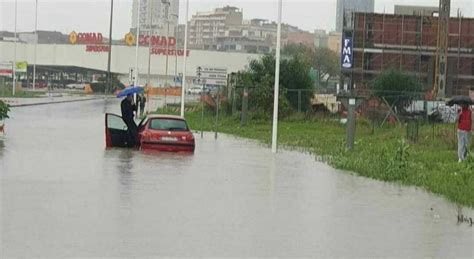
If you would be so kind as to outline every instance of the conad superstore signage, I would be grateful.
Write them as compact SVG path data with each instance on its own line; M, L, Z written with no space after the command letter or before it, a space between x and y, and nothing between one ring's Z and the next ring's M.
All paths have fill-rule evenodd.
M150 55L177 56L185 56L185 50L177 48L177 40L173 37L167 37L156 35L140 35L138 42L141 47L150 47ZM69 34L69 40L70 44L85 45L85 52L109 52L109 46L103 41L106 41L102 34L97 32L76 32L74 31ZM136 42L136 35L130 32L124 35L124 43L128 46L135 46ZM186 56L190 56L190 50L186 50Z
M183 49L177 49L177 39L174 37L166 37L158 35L140 35L138 42L141 47L150 47L150 55L177 56L184 56L185 53ZM124 38L126 45L131 46L135 46L136 42L136 36L131 33L127 33ZM187 50L185 55L189 56L191 50Z
M79 44L84 45L86 46L85 51L88 52L108 52L109 50L109 46L104 44L104 38L102 34L101 33L91 32L86 33L82 32L78 33L74 31L69 34L69 42L72 44Z

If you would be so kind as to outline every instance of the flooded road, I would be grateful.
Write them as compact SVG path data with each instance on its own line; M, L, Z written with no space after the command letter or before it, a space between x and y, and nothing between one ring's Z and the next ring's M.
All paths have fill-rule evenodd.
M221 135L216 142L210 133L203 139L197 138L197 149L195 155L153 154L121 149L104 150L104 112L118 112L119 102L105 105L103 100L87 102L16 108L7 124L7 138L0 142L0 203L1 207L0 258L63 257L147 257L162 256L221 257L225 256L332 257L413 257L473 258L473 228L465 224L457 224L457 207L436 196L414 189L375 181L339 172L315 160L313 156L286 150L274 156L268 148L252 142ZM462 209L464 214L473 217L474 210Z

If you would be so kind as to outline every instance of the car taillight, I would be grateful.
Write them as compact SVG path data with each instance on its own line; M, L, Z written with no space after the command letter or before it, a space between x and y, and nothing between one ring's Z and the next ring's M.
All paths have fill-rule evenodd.
M192 134L187 135L183 136L182 135L182 140L186 141L187 140L193 140L194 138Z

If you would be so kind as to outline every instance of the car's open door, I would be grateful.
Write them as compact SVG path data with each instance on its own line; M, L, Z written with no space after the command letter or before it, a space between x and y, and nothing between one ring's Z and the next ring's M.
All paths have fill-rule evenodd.
M106 147L131 147L131 142L129 137L128 130L127 126L123 120L122 117L114 114L107 113L105 117L105 127L106 143Z

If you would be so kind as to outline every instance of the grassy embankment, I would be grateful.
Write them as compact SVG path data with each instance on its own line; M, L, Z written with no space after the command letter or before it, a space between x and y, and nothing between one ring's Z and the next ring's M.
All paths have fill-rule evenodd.
M433 193L441 195L454 202L464 206L474 207L474 159L470 159L462 164L457 163L457 143L454 125L421 125L418 140L415 144L405 140L406 134L406 126L391 126L377 129L373 133L371 124L365 121L359 121L357 127L355 148L351 152L345 149L345 126L333 120L309 117L299 114L283 120L279 124L279 144L291 148L299 148L319 156L327 157L327 162L335 168L350 171L360 175L380 180L420 187ZM241 127L238 117L221 116L219 120L219 132L256 140L269 144L271 139L271 120L253 120ZM192 130L201 130L201 111L185 113ZM207 112L204 119L204 131L210 131L214 129L214 113Z
M4 87L0 86L0 97L9 98L13 97L18 98L33 98L38 97L45 94L45 92L35 92L26 90L16 91L15 95L13 95L12 90L10 87Z

